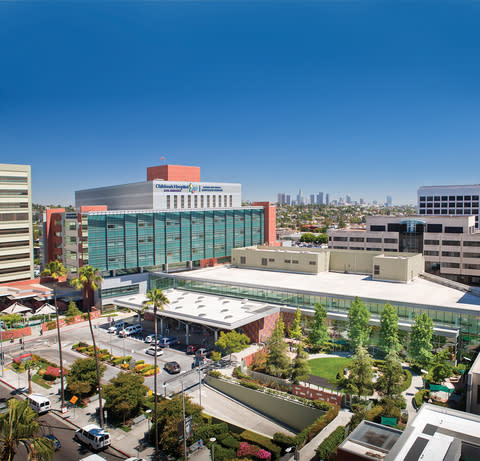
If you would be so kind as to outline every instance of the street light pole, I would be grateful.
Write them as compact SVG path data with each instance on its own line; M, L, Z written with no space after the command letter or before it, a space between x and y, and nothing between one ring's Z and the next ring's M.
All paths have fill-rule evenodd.
M212 444L212 461L216 460L215 459L214 444L216 440L216 438L211 436L210 441Z
M202 402L201 387L201 369L202 368L198 367L199 381L199 402L200 406L202 406Z

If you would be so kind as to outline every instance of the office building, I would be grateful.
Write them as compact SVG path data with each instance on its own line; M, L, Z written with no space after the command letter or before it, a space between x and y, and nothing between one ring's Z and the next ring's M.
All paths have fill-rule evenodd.
M475 227L479 227L479 221L480 185L453 185L449 186L422 186L417 190L418 215L446 215L475 216Z
M347 229L327 229L328 241L329 248L391 252L418 252L424 255L426 272L469 285L480 285L480 232L475 226L475 218L471 216L423 216L409 217L375 216L366 216L366 229L351 228Z
M330 197L329 193L326 193L325 200L325 204L328 206L330 203Z
M316 204L318 205L322 205L323 203L323 192L319 192L316 197Z
M391 207L392 205L392 197L388 195L387 197L386 195L386 201L385 205L388 207Z
M297 195L297 200L296 204L299 205L303 205L304 203L303 194L302 189L299 189L299 193Z
M415 461L419 460L430 461L440 460L445 461L474 461L479 459L480 449L480 416L427 403L422 405L420 409L385 457L385 461Z
M277 202L280 206L283 203L282 198L282 193L278 193L277 196Z
M21 280L33 279L33 249L32 226L31 179L31 165L0 164L0 283Z
M345 203L347 204L351 204L352 202L351 196L347 194L345 199Z
M101 270L105 277L155 270L167 270L207 266L229 261L232 248L264 243L275 244L275 228L276 214L275 207L268 202L257 202L248 207L241 207L241 186L237 184L200 182L200 171L195 167L164 166L147 169L147 181L130 184L77 191L75 195L77 211L72 213L57 209L47 210L44 225L48 260L59 259L66 265L69 277L75 276L81 266L87 263Z
M286 203L287 205L291 205L291 197L288 193L286 196Z
M315 204L315 196L314 194L310 194L310 204L313 205Z

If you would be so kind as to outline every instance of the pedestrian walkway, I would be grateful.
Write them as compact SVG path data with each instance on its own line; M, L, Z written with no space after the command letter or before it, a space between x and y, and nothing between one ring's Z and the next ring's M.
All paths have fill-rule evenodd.
M299 461L310 461L314 459L316 455L316 450L321 443L338 427L347 425L354 414L350 411L345 409L340 411L336 418L329 424L307 444L299 451ZM293 459L293 453L290 457L290 459Z
M422 376L418 374L409 368L409 370L412 374L412 382L409 388L402 393L402 394L406 401L408 414L408 418L409 422L413 419L416 414L416 410L413 404L414 394L423 388L423 381ZM403 368L407 368L405 363Z

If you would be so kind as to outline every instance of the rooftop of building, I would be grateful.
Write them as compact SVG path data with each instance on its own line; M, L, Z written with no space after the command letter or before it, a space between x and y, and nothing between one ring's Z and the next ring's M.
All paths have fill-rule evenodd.
M339 449L362 456L366 459L383 459L386 454L390 451L402 434L402 431L390 427L365 420L363 420L347 438L342 443L339 447Z
M416 461L420 459L427 460L456 460L461 459L457 456L460 449L465 455L471 451L478 454L480 450L480 416L460 411L428 404L424 404L414 418L385 459L389 461ZM462 459L479 459L466 457Z
M279 306L253 301L199 293L173 289L168 289L163 291L170 302L161 313L162 316L187 321L191 321L216 328L232 330L260 319L279 311ZM110 301L118 306L136 309L140 308L147 297L139 294L132 296L125 296L116 298Z
M206 268L176 275L176 277L183 277L189 279L197 279L212 282L218 281L235 285L245 285L314 293L313 294L353 298L357 296L363 300L383 303L387 301L394 303L435 306L468 312L475 311L480 312L480 297L421 278L417 278L408 283L399 283L373 280L370 275L360 274L329 272L322 272L315 274L307 274L257 269L237 268L229 266L219 266L211 268Z
M467 185L444 185L424 186L420 186L419 189L424 189L433 188L431 189L438 188L461 188L466 187L464 188L475 187L480 188L480 184L469 184Z

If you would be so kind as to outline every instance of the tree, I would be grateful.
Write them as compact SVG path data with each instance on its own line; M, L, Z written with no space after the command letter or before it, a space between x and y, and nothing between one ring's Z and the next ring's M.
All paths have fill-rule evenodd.
M280 377L288 375L288 371L290 363L290 359L286 352L288 347L284 340L284 323L282 319L278 318L271 336L270 337L267 342L268 352L266 362L266 371L269 375Z
M386 356L381 375L377 381L376 388L381 394L389 396L397 395L401 392L402 384L405 378L405 375L399 359L395 352L391 352Z
M157 417L154 416L154 420L152 430L161 434L159 442L161 449L169 454L180 455L184 444L178 444L178 425L182 420L182 396L178 395L169 400L166 399L159 402L158 406ZM185 394L184 400L185 402L185 413L186 417L191 416L194 426L202 424L201 406L191 402L191 398Z
M99 415L100 425L103 429L104 423L104 418L102 405L102 394L101 383L100 366L94 333L91 318L91 309L89 296L89 292L98 290L103 279L99 274L100 270L89 265L80 267L78 277L71 280L71 285L77 288L83 290L83 305L87 307L89 327L93 345L95 362L96 366L97 382L99 397Z
M301 381L305 382L309 377L311 371L308 362L308 354L304 350L302 345L298 343L296 356L292 363L292 381L297 384Z
M28 460L48 461L52 459L54 451L53 443L45 438L38 435L40 428L38 420L38 414L33 410L29 406L28 400L22 400L10 399L8 402L8 413L0 415L0 461L9 461L13 460L20 444L24 445L29 453Z
M297 307L297 308L294 320L291 327L289 331L290 335L290 337L294 339L299 340L302 338L301 317L301 312L299 307Z
M28 386L28 391L30 395L33 392L32 387L31 374L33 369L34 370L38 369L41 367L41 363L38 362L34 360L30 359L23 363L24 367L27 372Z
M76 303L71 299L70 299L67 310L66 315L68 317L72 317L83 314L82 313L81 310L77 307Z
M146 294L147 299L144 301L143 306L144 309L149 306L153 307L154 319L154 331L155 339L158 337L157 313L158 309L163 311L166 305L170 302L161 289L158 288L149 290ZM157 382L157 373L155 373L154 378L154 420L158 421L158 405ZM158 448L159 444L158 433L158 426L156 423L155 426L154 432L155 438L154 459L157 461L159 456ZM155 352L154 357L154 370L157 371L157 351L158 343L156 339L154 343Z
M57 303L57 284L59 279L65 277L67 272L65 267L59 260L53 260L48 262L41 274L42 276L51 278L54 292L54 303L56 320L58 348L59 356L60 373L61 407L63 409L65 405L64 396L64 378L63 361L62 346L60 330L59 313Z
M68 385L68 389L71 394L77 396L79 400L82 400L82 396L85 395L89 394L92 388L92 386L87 382L70 382Z
M84 385L82 388L84 394L88 394L97 387L99 380L97 376L97 368L94 358L77 359L72 365L66 378L68 388L71 393L75 393L73 390L76 383L83 383ZM106 368L106 365L101 364L99 368L100 376L100 380Z
M369 324L370 314L365 305L357 296L352 303L348 315L349 320L348 327L348 331L349 339L353 349L356 351L359 346L367 347L371 328L370 330Z
M244 334L238 332L234 330L227 333L220 332L220 336L215 345L230 355L230 362L231 360L231 353L239 352L247 347L250 343L250 339Z
M410 343L408 349L409 357L420 366L424 368L428 366L432 359L432 345L431 341L433 336L433 320L425 313L416 316L414 326L413 324L410 339Z
M329 339L328 327L327 322L327 312L323 306L316 302L314 307L315 311L312 322L310 326L311 329L308 335L308 340L312 346L321 346L325 344Z
M399 352L402 348L398 334L398 316L395 308L388 303L386 303L380 319L380 348L387 354L394 352Z
M349 375L346 387L346 390L356 395L363 396L371 395L373 390L373 360L364 346L358 346L349 369Z
M111 419L116 420L123 416L123 425L127 417L134 417L138 415L145 402L145 396L149 388L144 385L144 377L131 372L121 372L114 378L110 380L110 384L104 387L104 394L106 402L105 406L111 416Z

